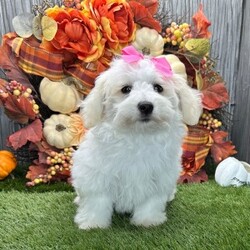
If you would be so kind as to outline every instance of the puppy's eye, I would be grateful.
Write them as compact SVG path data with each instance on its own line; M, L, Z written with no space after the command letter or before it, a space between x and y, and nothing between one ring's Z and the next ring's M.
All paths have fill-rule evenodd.
M123 94L127 94L131 92L132 88L132 86L127 85L125 86L121 89L121 91Z
M163 87L158 84L154 84L153 86L155 91L159 93L163 92Z

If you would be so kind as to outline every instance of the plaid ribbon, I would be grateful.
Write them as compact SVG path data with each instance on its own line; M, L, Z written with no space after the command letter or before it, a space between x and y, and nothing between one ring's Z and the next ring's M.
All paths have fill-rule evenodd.
M61 53L56 53L49 52L44 49L40 47L40 43L32 37L27 39L25 39L18 37L13 33L9 33L5 35L4 42L10 46L18 58L18 66L27 73L37 75L48 78L53 81L59 81L63 79L66 75L70 75L78 79L81 83L80 91L84 94L87 95L94 86L95 78L110 65L108 64L113 56L106 51L102 59L94 63L90 66L82 63L81 61L75 60L74 63L69 63L65 62L65 54Z
M213 140L208 130L200 127L195 127L192 126L188 127L188 133L186 137L184 139L182 147L183 148L182 161L183 168L182 175L187 174L191 176L198 172L205 163L205 160L213 143Z

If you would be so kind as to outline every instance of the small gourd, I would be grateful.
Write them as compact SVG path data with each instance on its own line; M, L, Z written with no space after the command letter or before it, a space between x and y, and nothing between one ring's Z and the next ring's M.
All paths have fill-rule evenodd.
M41 81L39 90L41 95L41 98L44 104L48 106L52 111L54 111L65 114L68 114L77 110L79 106L79 104L82 98L82 96L76 88L77 84L77 82L73 77L69 77L65 78L61 81L57 82L54 82L45 77L42 81Z
M17 165L17 161L14 155L14 154L9 151L5 150L1 150L0 153L0 180L2 180L8 176L16 167Z
M163 53L164 45L164 41L162 37L156 30L145 27L142 28L137 30L135 36L135 40L132 44L135 48L145 54L153 56L157 56L162 54Z
M215 180L219 185L224 186L237 186L237 187L241 186L245 184L250 184L250 166L248 163L240 161L233 157L228 157L219 163L216 169L215 176Z
M182 77L186 80L187 80L187 76L186 69L184 63L182 63L178 57L172 54L167 54L169 55L162 55L157 57L162 57L166 58L166 59L169 63L171 65L172 71L176 74L180 75Z
M80 115L76 114L67 115L63 114L57 114L59 115L53 114L50 118L46 119L44 123L43 134L47 142L52 146L54 146L59 149L62 149L67 147L76 146L79 144L85 131L82 119L81 119Z

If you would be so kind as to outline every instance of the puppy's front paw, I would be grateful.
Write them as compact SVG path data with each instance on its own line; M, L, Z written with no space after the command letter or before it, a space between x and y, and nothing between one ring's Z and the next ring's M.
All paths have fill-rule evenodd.
M94 228L108 228L111 223L113 209L113 205L112 201L108 196L102 195L95 195L97 196L80 197L80 198L78 206L77 213L74 220L77 225L78 225L80 229L84 229L86 230Z
M87 218L87 216L82 217L80 214L77 214L74 220L77 225L78 225L79 229L88 230L98 228L108 228L110 225L110 221L108 220L103 220L98 221L93 218Z
M146 227L156 226L161 224L165 222L167 219L165 212L161 212L156 214L150 215L146 217L138 215L138 214L133 216L131 220L131 223L137 226L141 226Z

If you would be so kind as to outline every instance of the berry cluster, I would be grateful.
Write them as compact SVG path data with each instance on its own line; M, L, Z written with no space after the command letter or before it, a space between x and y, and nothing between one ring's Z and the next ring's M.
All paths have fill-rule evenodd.
M209 130L213 131L217 131L219 127L220 128L222 126L222 122L215 118L213 116L209 111L205 110L202 114L199 121L199 125L203 126L204 127Z
M210 58L208 54L204 56L200 61L200 66L201 74L205 76L206 75L211 75L211 73L213 74L215 66L216 66L215 61ZM213 81L216 79L212 79Z
M190 38L192 38L191 29L191 25L190 25L187 23L183 23L179 25L174 22L172 22L169 27L167 27L165 31L166 33L164 38L165 42L167 45L178 46L179 48L183 48L186 40Z
M71 146L70 148L65 148L61 151L59 152L51 151L48 157L47 158L47 163L49 167L46 174L42 175L40 175L33 181L34 185L36 184L43 183L47 183L54 179L55 179L58 174L64 175L64 174L68 175L73 163L72 156L74 150Z
M79 10L82 10L81 0L64 0L63 2L63 6L65 6L67 8L75 8Z
M36 103L32 94L32 89L29 88L14 80L7 83L6 86L7 93L5 93L6 97L10 94L11 94L17 97L17 99L22 96L28 99L31 104L32 104L33 110L37 115L39 112L39 107Z

